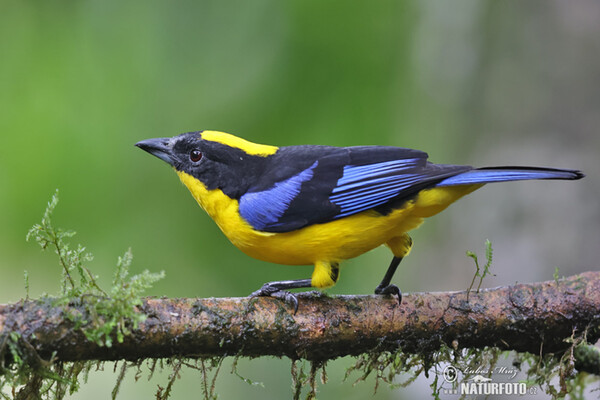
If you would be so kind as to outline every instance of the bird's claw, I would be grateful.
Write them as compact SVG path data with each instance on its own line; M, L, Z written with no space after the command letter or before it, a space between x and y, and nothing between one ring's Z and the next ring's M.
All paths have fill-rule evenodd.
M294 310L293 314L296 315L296 314L298 310L299 303L296 295L288 291L282 290L275 292L271 295L271 297L275 297L280 299L289 304L291 304Z
M294 316L297 313L299 304L298 300L295 294L288 291L279 289L267 283L258 290L252 293L251 293L249 297L272 297L280 299L289 304L291 304L294 310Z
M251 293L249 297L272 296L275 292L276 292L280 291L280 289L268 283L265 283L260 289Z
M388 294L391 295L397 295L399 304L399 306L402 302L402 294L400 290L396 285L390 284L391 285L383 286L377 286L375 290L375 294L379 294L384 295Z

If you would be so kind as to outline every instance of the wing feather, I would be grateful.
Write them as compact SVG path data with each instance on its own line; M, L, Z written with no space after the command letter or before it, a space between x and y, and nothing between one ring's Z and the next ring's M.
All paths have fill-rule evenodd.
M348 216L406 198L407 199L423 188L434 185L443 179L471 169L467 166L435 165L427 162L427 154L420 151L393 147L371 146L340 148L320 146L296 146L280 149L256 185L240 198L239 208L241 216L256 229L269 232L287 232L317 223L323 223Z

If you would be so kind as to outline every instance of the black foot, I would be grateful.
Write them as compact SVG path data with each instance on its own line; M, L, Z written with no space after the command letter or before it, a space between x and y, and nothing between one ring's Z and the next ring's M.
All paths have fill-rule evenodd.
M388 295L397 295L398 297L399 304L403 303L402 302L402 294L400 290L396 285L390 284L391 285L383 286L377 286L375 290L375 294Z
M274 297L280 299L289 304L293 307L294 311L294 315L297 313L299 304L296 295L288 291L280 289L279 285L274 285L270 283L265 283L262 288L252 293L251 293L249 297L260 297L258 296Z

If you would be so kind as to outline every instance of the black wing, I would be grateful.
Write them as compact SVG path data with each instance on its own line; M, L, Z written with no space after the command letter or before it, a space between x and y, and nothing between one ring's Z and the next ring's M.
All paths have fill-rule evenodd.
M271 232L287 232L318 223L323 223L385 205L390 202L408 198L423 188L434 185L445 178L470 170L469 166L437 165L427 162L427 154L420 151L395 147L369 146L340 148L321 146L293 146L281 148L270 160L263 175L240 199L239 207L241 216L257 230Z

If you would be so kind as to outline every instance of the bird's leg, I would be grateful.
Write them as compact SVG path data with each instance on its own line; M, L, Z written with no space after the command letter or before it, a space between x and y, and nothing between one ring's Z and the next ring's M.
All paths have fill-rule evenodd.
M296 314L298 307L298 299L294 294L288 291L289 289L304 288L312 288L311 279L302 279L300 280L277 281L265 283L259 290L252 293L249 297L267 296L281 298L285 301L292 304L294 308L294 314Z
M407 233L402 233L401 235L391 238L386 244L393 252L394 256L383 279L380 284L376 287L375 292L377 294L396 294L398 297L399 304L401 304L402 300L401 292L398 287L392 284L391 283L392 278L401 260L409 254L412 247L412 240Z
M311 279L280 281L269 282L264 284L261 289L252 293L249 297L268 296L280 298L287 302L292 304L294 308L294 314L296 314L298 307L298 300L295 294L288 291L289 289L306 288L316 287L321 289L333 286L339 278L339 263L332 261L317 261Z
M375 289L375 294L386 294L397 295L399 303L400 305L402 301L402 295L400 290L397 286L390 283L393 276L396 270L402 259L401 257L394 256L392 260L384 277L379 285Z

